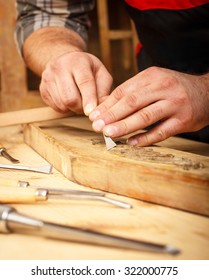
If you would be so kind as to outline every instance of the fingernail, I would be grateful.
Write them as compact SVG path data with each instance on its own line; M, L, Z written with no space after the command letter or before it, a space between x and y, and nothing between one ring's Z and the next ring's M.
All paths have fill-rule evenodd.
M90 116L88 115L93 111L95 107L91 104L87 104L85 107L84 112L86 116Z
M96 121L92 124L93 129L97 131L102 131L103 127L104 129L105 123L103 120L98 120Z
M138 141L135 139L128 139L127 142L128 145L132 145L133 146L138 144Z
M107 136L114 136L117 132L117 127L113 126L107 126L104 130L104 134Z
M100 115L100 111L97 110L95 111L91 113L90 113L89 117L91 121L93 121Z

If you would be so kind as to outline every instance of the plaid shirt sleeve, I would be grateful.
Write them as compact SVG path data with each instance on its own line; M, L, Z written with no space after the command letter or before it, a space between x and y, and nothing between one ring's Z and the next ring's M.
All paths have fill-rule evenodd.
M88 16L88 12L94 8L94 0L30 0L17 0L16 3L17 12L16 33L16 39L19 50L21 51L25 40L34 31L44 27L51 26L58 26L68 28L73 30L79 34L86 42L88 38L87 30L90 26L90 22Z

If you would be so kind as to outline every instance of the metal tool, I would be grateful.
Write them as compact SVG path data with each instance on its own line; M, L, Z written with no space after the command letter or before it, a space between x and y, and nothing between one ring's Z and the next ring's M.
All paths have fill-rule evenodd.
M18 160L14 158L8 153L6 148L0 143L0 155L4 157L13 163L19 163L19 160Z
M106 149L109 150L116 146L116 144L111 138L104 135L103 134L106 145Z
M132 205L121 201L105 197L105 193L103 192L82 191L80 190L72 190L48 188L41 188L36 186L32 186L27 182L23 181L19 181L17 186L24 187L28 187L39 190L40 191L47 191L47 195L46 199L49 197L53 198L64 199L71 199L98 200L109 203L122 208L128 209L132 208Z
M109 235L97 232L75 227L69 226L65 226L60 224L50 223L40 220L24 215L18 213L15 208L3 205L0 205L0 232L7 233L13 232L25 234L29 234L41 236L47 238L67 241L76 242L86 243L103 246L113 247L117 248L133 250L142 251L148 251L158 253L164 253L174 255L181 253L178 249L172 246L168 245L164 245L137 240L124 238L112 235Z
M21 170L32 171L42 173L46 173L48 174L52 172L52 165L43 166L37 167L26 166L20 165L12 165L4 164L0 164L0 168L9 169Z
M45 201L50 198L59 199L73 199L94 200L98 200L106 202L114 205L119 207L128 209L132 207L130 204L117 200L105 197L105 192L96 192L76 190L70 190L41 188L36 186L31 186L28 182L20 181L16 184L20 187L23 187L27 189L18 189L13 185L8 187L0 186L0 203L31 203L39 201ZM10 185L14 183L12 181Z

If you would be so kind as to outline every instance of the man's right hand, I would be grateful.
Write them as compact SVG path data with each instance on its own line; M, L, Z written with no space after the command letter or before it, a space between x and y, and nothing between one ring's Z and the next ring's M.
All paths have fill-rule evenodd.
M68 52L48 62L42 74L40 89L41 96L44 102L55 110L61 112L66 112L69 110L78 113L84 112L87 116L98 105L105 100L105 99L110 93L112 85L112 77L99 59L91 54L84 52L75 51L71 52Z

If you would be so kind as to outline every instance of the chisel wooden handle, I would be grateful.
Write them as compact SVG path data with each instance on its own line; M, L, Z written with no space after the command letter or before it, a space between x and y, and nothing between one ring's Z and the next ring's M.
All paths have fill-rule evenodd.
M3 186L16 187L17 189L18 184L18 180L9 178L4 178L0 177L0 187Z
M47 200L47 190L43 190L26 188L20 188L8 186L0 186L0 203L33 203L39 201L43 201Z

